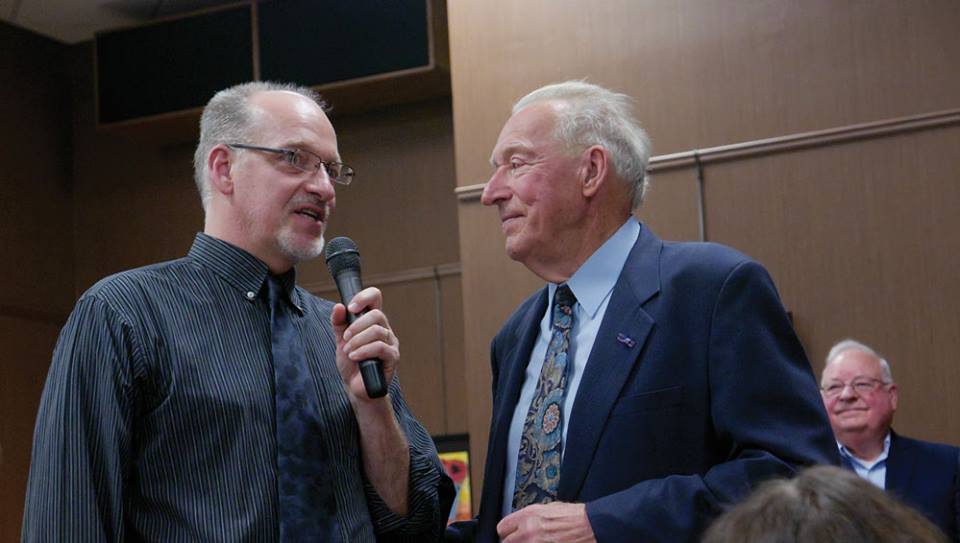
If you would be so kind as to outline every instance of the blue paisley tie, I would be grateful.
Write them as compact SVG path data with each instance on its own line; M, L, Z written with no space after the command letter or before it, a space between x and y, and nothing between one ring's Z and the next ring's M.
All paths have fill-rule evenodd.
M552 502L557 499L562 451L563 411L568 364L567 355L573 318L573 309L576 299L569 287L563 284L556 291L552 308L551 336L535 392L525 420L520 444L513 504L514 511L531 504Z
M336 514L336 507L326 449L322 440L317 388L306 362L302 341L293 323L285 300L287 296L279 278L271 275L268 279L268 301L270 308L273 361L274 365L278 487L278 509L280 524L280 541L339 541Z

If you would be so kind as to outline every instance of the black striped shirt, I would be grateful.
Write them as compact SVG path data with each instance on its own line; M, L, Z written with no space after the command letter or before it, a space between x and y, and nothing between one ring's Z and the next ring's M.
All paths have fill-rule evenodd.
M38 413L22 531L23 541L276 541L278 537L273 384L269 311L266 301L267 266L248 253L218 239L199 233L187 257L121 273L101 280L81 297L59 337ZM409 515L403 518L390 512L363 474L357 425L335 363L334 338L329 322L332 305L289 282L287 289L297 309L293 314L316 385L334 477L338 514L344 542L401 539L423 541L439 537L445 520L448 485L430 437L407 409L395 380L390 390L397 416L411 446Z

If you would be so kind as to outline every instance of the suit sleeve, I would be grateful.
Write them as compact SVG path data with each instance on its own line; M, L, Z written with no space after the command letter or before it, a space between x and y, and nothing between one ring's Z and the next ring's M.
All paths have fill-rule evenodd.
M369 481L364 480L368 504L379 541L432 541L441 539L454 497L453 483L444 471L431 437L423 427L412 415L403 398L398 379L394 378L390 386L390 393L398 421L408 440L410 457L408 500L409 506L408 516L400 516L390 510Z
M140 351L129 326L102 301L91 296L79 301L59 337L41 399L35 430L30 472L27 488L22 529L22 541L124 541L124 508L123 489L127 483L128 461L131 457L132 383L133 360Z
M703 453L716 459L703 473L684 473L643 481L629 488L587 503L587 513L598 541L698 541L701 532L723 508L746 497L757 482L776 476L792 476L799 467L820 463L839 464L839 460L829 425L809 364L766 271L756 262L746 261L734 267L722 283L713 306L707 355L708 382L710 442L716 445Z

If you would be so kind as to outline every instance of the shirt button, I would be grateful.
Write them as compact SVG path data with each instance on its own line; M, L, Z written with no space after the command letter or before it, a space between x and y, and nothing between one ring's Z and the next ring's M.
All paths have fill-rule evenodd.
M255 298L255 294L253 291L249 291L247 292L246 293L246 297L251 300Z

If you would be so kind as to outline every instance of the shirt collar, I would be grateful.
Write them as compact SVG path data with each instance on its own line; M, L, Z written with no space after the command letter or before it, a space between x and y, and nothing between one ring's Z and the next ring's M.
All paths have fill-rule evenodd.
M268 265L249 253L227 242L201 232L196 237L188 255L189 259L212 271L237 290L240 295L249 302L253 302L261 295L266 296L266 280L269 273ZM295 288L296 272L292 267L291 270L280 276L280 281L292 306L302 314L304 312L300 292Z
M584 312L593 319L605 299L609 296L640 233L639 221L631 217L587 259L566 283L570 288ZM549 300L552 300L558 284L549 283L548 288Z
M866 461L859 458L852 454L847 447L838 441L837 444L840 454L852 462L856 463L867 469L869 469L887 459L889 452L891 440L891 435L889 430L883 442L883 448L881 454L873 461Z

